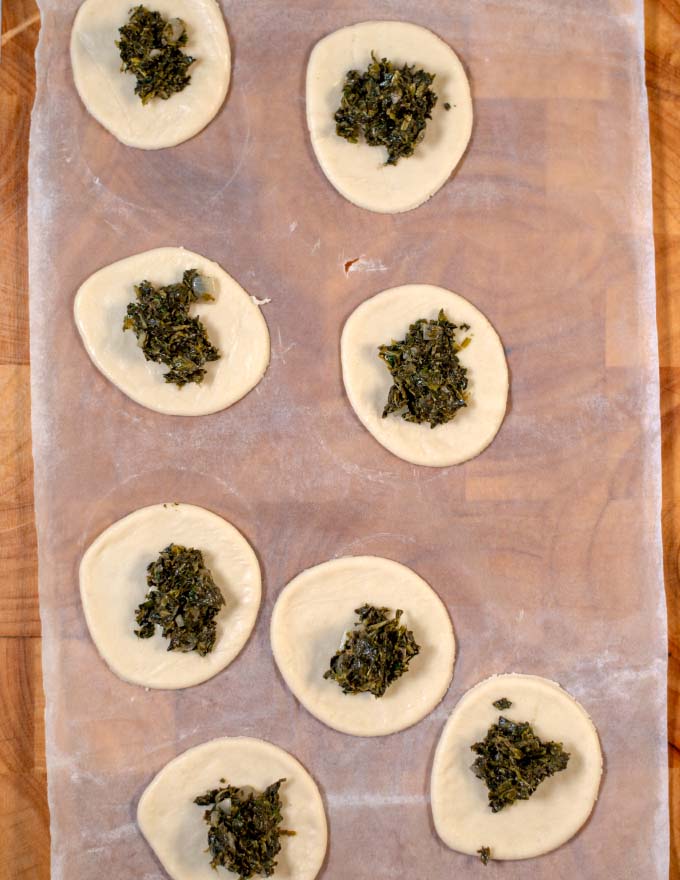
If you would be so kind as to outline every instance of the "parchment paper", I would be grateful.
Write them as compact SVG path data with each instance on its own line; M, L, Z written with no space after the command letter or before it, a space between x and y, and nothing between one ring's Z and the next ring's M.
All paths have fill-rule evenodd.
M425 0L237 1L223 3L235 57L232 85L225 109L203 134L175 149L149 153L123 148L87 114L72 85L67 43L77 0L43 0L30 159L30 223L33 420L54 879L161 878L165 875L134 825L136 803L147 782L173 755L217 735L260 735L293 752L320 783L331 827L324 878L593 878L651 880L667 877L665 702L666 641L659 519L660 483L657 361L648 143L641 0ZM87 632L78 596L77 569L83 549L109 523L141 505L174 499L205 505L232 521L254 543L263 567L266 593L255 633L236 662L212 681L182 693L148 692L118 680L100 659ZM356 739L328 730L299 706L278 675L267 642L271 607L281 587L304 567L350 552L382 554L411 566L445 597L460 645L453 685L440 707L413 729L381 740ZM482 865L448 850L434 834L427 801L432 754L446 718L462 692L482 678L505 670L553 677L584 703L600 731L607 764L601 796L590 822L568 846L533 862ZM370 17L412 20L431 28L459 52L471 76L476 119L470 150L452 181L425 206L403 216L379 216L355 208L332 190L313 158L305 128L303 84L308 53L317 39L340 26ZM264 308L273 343L273 364L255 392L222 414L193 420L159 416L131 402L95 371L71 321L74 292L91 271L136 251L179 243L220 262L252 295L273 300ZM339 360L339 329L356 304L383 288L416 280L440 284L465 295L488 315L505 341L512 377L511 408L498 438L476 461L444 471L412 467L384 451L362 428L343 394ZM343 263L360 257L348 275Z

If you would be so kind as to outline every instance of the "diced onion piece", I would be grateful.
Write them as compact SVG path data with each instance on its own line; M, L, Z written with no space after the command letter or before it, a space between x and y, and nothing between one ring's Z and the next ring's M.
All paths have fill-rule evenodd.
M185 26L183 21L178 18L173 18L168 20L164 30L164 38L167 43L171 45L178 43L185 31Z
M215 294L217 291L217 284L215 278L208 276L196 275L192 282L192 288L194 293L198 295L211 294Z

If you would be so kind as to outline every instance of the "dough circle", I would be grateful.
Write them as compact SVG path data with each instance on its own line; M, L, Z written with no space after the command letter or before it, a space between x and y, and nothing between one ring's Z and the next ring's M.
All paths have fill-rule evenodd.
M469 84L462 64L451 48L431 31L418 25L396 21L366 21L335 31L318 42L311 53L307 70L306 93L307 122L313 148L321 168L332 185L346 198L357 206L380 213L397 213L414 209L427 200L445 184L466 150L471 135L473 114ZM365 70L370 62L372 51L400 66L405 63L423 68L436 76L433 85L438 98L422 140L411 157L402 159L394 166L386 165L386 148L370 146L362 139L354 145L336 134L334 115L339 106L346 74L351 69ZM450 110L444 108L448 101Z
M212 677L230 664L245 644L256 622L261 596L261 575L256 555L248 542L235 527L219 516L203 508L187 504L167 503L142 508L115 522L94 540L83 556L80 567L80 591L86 621L95 646L112 671L128 682L150 688L177 689L196 685ZM226 601L218 616L217 637L214 650L203 658L195 652L185 653L167 650L168 643L157 626L153 638L141 639L135 635L135 611L147 593L146 568L172 542L201 550L205 561Z
M370 555L334 559L304 571L292 580L279 595L271 618L271 641L274 658L285 681L300 703L313 715L330 727L344 733L360 736L380 736L402 730L420 721L441 701L451 682L455 657L455 643L451 621L446 607L431 587L410 568L391 560ZM339 648L347 631L352 629L356 620L355 609L366 603L404 610L402 620L414 633L421 652L410 662L408 671L390 686L381 699L369 694L344 694L335 681L323 678L332 656Z
M121 59L115 42L119 37L118 29L128 21L130 9L135 5L131 0L84 0L74 20L70 46L72 69L76 88L88 112L121 142L127 146L150 150L174 146L191 138L208 125L218 112L227 95L231 69L230 47L224 19L216 0L155 0L150 8L168 18L181 18L186 25L188 41L183 50L197 60L188 68L191 80L185 89L166 100L155 98L144 106L134 91L136 80L132 73L121 71Z
M276 880L314 880L323 864L327 845L327 825L322 799L314 780L299 762L284 750L266 741L244 737L227 737L213 740L190 749L168 763L155 777L144 791L138 804L137 819L140 830L172 880L211 880L236 876L222 869L212 870L207 850L207 827L203 819L204 809L194 804L194 798L220 785L220 778L239 788L248 785L260 790L281 778L287 779L280 789L283 820L282 827L296 832L294 836L281 836L282 847L277 857Z
M441 287L423 284L412 284L385 290L362 303L349 317L342 332L341 345L342 372L347 395L359 419L378 442L395 455L413 464L442 467L461 463L478 455L491 443L500 428L505 414L508 390L508 370L501 340L487 318L463 297ZM410 324L421 318L434 319L442 307L452 322L470 324L472 341L460 354L460 360L468 369L468 378L472 395L469 405L452 420L433 429L427 424L409 423L396 413L382 419L382 413L392 382L390 373L378 354L379 345L404 338Z
M132 400L154 411L170 415L195 416L210 414L228 407L246 395L261 380L269 364L270 342L267 326L259 307L237 282L216 263L181 247L165 247L137 254L114 263L94 273L79 287L74 304L75 321L89 356L100 371ZM217 283L214 301L194 304L190 313L200 316L211 342L220 350L221 358L205 365L206 371L202 384L189 383L180 388L163 380L168 367L145 359L133 331L122 331L127 304L135 300L134 285L145 279L158 287L180 281L183 271L194 268Z
M473 855L483 846L490 847L492 859L513 860L530 858L547 853L569 840L587 820L597 800L602 771L602 755L597 731L583 707L555 682L534 675L504 674L486 679L467 692L458 703L446 724L435 753L431 781L431 806L436 831L444 842L454 850ZM475 758L469 746L482 739L501 714L513 721L528 721L541 739L562 742L571 757L566 769L541 783L529 800L519 801L495 814L489 809L486 785L469 770ZM504 696L513 703L511 708L500 712L491 705Z

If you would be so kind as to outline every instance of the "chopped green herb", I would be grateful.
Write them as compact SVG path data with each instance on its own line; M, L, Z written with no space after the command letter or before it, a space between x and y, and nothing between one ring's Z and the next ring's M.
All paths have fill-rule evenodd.
M566 768L570 757L561 744L553 741L543 742L537 737L528 722L513 722L501 716L496 724L490 728L484 740L473 744L470 749L478 755L471 768L474 774L486 783L490 808L495 813L518 800L526 800L532 795L543 780Z
M165 19L158 11L150 11L142 5L130 9L129 22L119 28L120 39L116 41L122 62L121 71L133 73L136 77L135 92L145 105L155 97L165 100L175 93L181 92L189 83L191 78L186 71L196 59L184 53L182 49L188 41L184 22L180 18Z
M467 331L471 328L467 324L456 325L450 322L442 308L436 320L420 319L411 325L404 339L379 346L378 355L386 364L392 376L393 382L382 415L383 419L393 413L400 413L405 420L416 423L429 422L432 429L454 418L461 409L467 406L469 400L467 369L459 362L458 353L472 341L468 335L460 343L456 339L456 330Z
M368 145L386 147L388 155L386 165L396 165L400 158L412 156L418 143L423 139L427 122L437 101L437 96L431 87L435 75L405 64L400 69L385 58L379 60L372 51L372 60L365 72L351 70L347 73L343 87L341 103L334 116L337 135L356 144L362 134Z
M156 624L162 628L162 635L169 640L168 650L185 652L196 651L203 657L214 648L216 636L216 618L221 608L225 603L219 587L215 584L210 571L205 565L202 552L197 549L171 544L147 567L147 583L149 590L145 599L136 610L136 620L139 627L134 633L142 639L154 636Z
M500 711L509 709L512 705L511 701L504 697L497 700L492 704L496 709Z
M165 381L181 387L188 383L201 383L206 373L203 364L219 359L220 353L209 341L205 327L199 317L191 317L188 310L193 303L211 301L215 298L207 291L208 283L195 269L185 270L181 282L157 288L146 280L135 286L136 301L128 304L126 316L123 322L123 331L133 330L146 359L169 366L170 370L164 374Z
M489 847L484 847L484 846L477 850L477 852L479 855L481 861L485 867L488 863L491 855L491 851Z
M335 680L345 693L354 694L370 691L376 698L383 696L388 687L408 670L409 663L420 651L412 632L398 622L404 611L396 609L394 618L389 618L390 609L383 607L379 608L366 604L355 610L359 618L354 630L348 632L343 645L330 660L330 668L324 674L324 678Z
M451 108L451 104L449 102L445 102L443 105L444 109L448 112Z
M281 829L282 816L279 789L285 779L280 779L258 794L250 788L240 788L229 785L211 790L194 799L196 805L209 807L204 813L204 820L208 826L208 850L213 868L223 867L239 876L240 880L247 880L257 874L269 877L274 873L277 863L275 859L281 848L279 837L285 835L292 836L296 832Z

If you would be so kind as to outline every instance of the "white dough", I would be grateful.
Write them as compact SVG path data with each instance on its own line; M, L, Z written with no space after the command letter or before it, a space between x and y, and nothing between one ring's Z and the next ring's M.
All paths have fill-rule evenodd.
M501 340L487 318L464 298L441 287L423 284L412 284L385 290L362 303L348 318L342 333L341 348L343 378L348 397L358 417L370 433L390 452L413 464L442 467L461 463L478 455L490 444L499 430L505 414L508 390L508 370ZM433 429L428 423L419 424L408 422L398 413L381 418L392 382L388 368L378 356L379 345L404 338L410 325L420 318L435 319L443 307L448 319L457 325L469 323L472 341L458 356L468 371L470 402L454 419Z
M197 60L187 69L192 81L182 90L166 100L154 98L145 105L134 92L136 81L134 74L122 71L119 51L114 42L119 39L118 29L128 22L130 9L136 5L132 0L84 0L75 18L71 38L71 61L76 88L88 111L123 144L143 149L158 149L176 145L196 135L215 117L226 97L230 79L230 46L223 17L216 0L155 0L149 8L162 14L167 19L180 17L185 23L188 40L182 50Z
M266 741L243 737L225 737L191 748L167 764L145 789L138 804L137 819L141 831L172 880L215 880L237 877L221 868L216 871L210 867L210 856L206 851L208 844L208 828L203 819L205 808L193 804L194 798L220 786L220 778L237 787L251 786L260 791L281 778L286 778L279 790L282 807L282 828L296 832L294 836L282 836L274 877L278 880L314 880L324 860L327 842L327 824L321 796L313 779L297 760L282 749Z
M255 624L261 597L261 575L256 555L247 541L234 526L210 511L193 505L168 503L142 508L117 521L96 538L84 554L80 567L80 592L88 628L98 651L114 673L129 682L151 688L174 689L189 687L209 679L231 663L245 644ZM135 635L135 611L147 594L146 569L171 542L203 551L204 561L226 601L217 618L217 636L214 649L203 658L196 652L167 651L168 643L158 626L154 637L143 639Z
M434 757L431 782L431 801L434 824L441 839L452 849L473 855L483 846L490 847L492 859L507 860L526 859L547 853L569 840L587 820L597 799L602 771L602 756L597 731L582 706L554 682L537 676L506 673L486 679L466 693L458 703L445 726ZM482 740L501 714L514 722L529 722L540 740L561 742L571 756L566 769L543 781L527 801L518 801L495 814L489 809L486 785L469 770L475 757L469 746ZM514 704L500 713L492 704L504 696Z
M338 30L319 41L313 49L308 63L306 92L307 122L315 155L327 178L340 193L357 206L380 213L396 213L411 210L427 200L444 185L465 152L472 130L472 102L465 70L453 50L434 33L418 25L396 21L366 21ZM438 98L422 140L411 157L400 159L396 166L386 165L387 149L369 145L361 138L356 145L337 135L334 115L340 104L345 77L350 69L367 70L373 50L378 58L385 57L400 67L406 63L435 74L433 88ZM444 106L447 102L452 106L448 112Z
M442 699L451 681L455 656L455 643L450 617L444 604L427 583L409 568L392 560L370 556L337 558L306 570L292 580L278 597L271 619L271 641L273 653L281 674L295 696L308 711L330 727L356 736L381 736L404 729L423 719ZM323 678L332 657L357 619L355 610L365 603L404 610L401 622L413 631L421 652L410 662L409 668L379 699L368 693L346 695L335 681Z
M94 273L79 288L74 305L75 320L88 354L101 372L134 401L152 410L166 414L192 416L210 414L228 407L248 393L260 381L270 362L270 341L267 326L259 307L237 282L216 263L183 248L165 247L137 254L114 263ZM163 375L170 369L165 365L146 360L133 331L122 329L128 303L135 301L134 285L146 280L159 287L181 281L184 271L193 267L217 284L213 300L192 305L191 314L200 316L211 342L220 352L220 359L205 364L206 374L201 383L188 383L182 387L164 381Z

